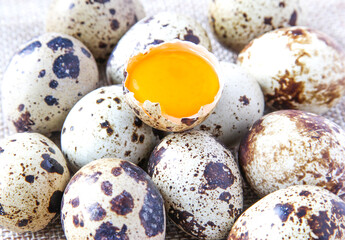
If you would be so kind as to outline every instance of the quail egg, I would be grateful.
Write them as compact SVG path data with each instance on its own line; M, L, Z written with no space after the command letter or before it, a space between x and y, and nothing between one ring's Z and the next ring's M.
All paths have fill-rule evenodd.
M241 177L236 163L231 153L207 133L202 131L188 131L181 133L174 133L165 137L152 153L149 161L148 172L154 182L160 191L165 201L165 206L169 217L177 226L190 235L202 239L221 239L226 237L235 220L241 212L243 207L243 198Z
M83 166L92 161L101 158L108 158L115 157L130 161L136 164L145 158L148 158L158 139L153 132L151 127L147 126L138 118L135 115L125 102L121 86L112 86L104 87L97 89L83 97L72 109L68 115L64 123L61 135L61 148L71 166L72 169L76 171Z
M5 121L11 132L36 132L44 134L48 134L55 131L60 131L68 112L72 107L82 96L96 88L98 81L98 71L96 62L88 50L82 43L70 36L54 33L46 33L28 42L12 59L4 75L2 86L2 106L5 117Z
M146 17L132 27L121 39L109 58L107 68L107 77L109 82L116 84L120 84L123 82L124 78L126 64L130 57L140 52L144 52L152 46L176 39L193 42L193 43L201 45L211 51L211 44L209 39L207 33L200 24L190 17L169 12L163 12L155 15Z
M165 214L163 200L159 192L150 178L142 169L127 161L118 159L100 159L90 163L79 170L73 177L67 186L63 196L61 207L61 222L67 239L123 239L127 240L132 239L147 239L164 240L165 234Z
M241 142L239 152L239 162L249 183L258 195L263 196L281 188L285 188L292 185L299 185L303 184L312 185L316 185L327 189L345 200L345 131L331 121L323 117L310 113L294 110L281 110L266 115L256 122Z
M144 8L139 0L96 0L92 1L72 0L55 0L51 3L46 20L46 31L50 31L59 32L73 36L83 42L90 50L98 62L105 62L113 49L119 40L133 24L145 16Z
M285 240L289 239L302 240L308 239L337 240L342 240L345 236L345 204L339 197L324 189L314 186L303 185L305 186L294 186L274 192L257 202L242 214L235 223L229 235L228 240L246 239L251 240L257 239L274 240L280 239Z
M193 129L203 130L209 132L219 141L228 146L233 146L237 144L255 121L262 117L264 110L264 98L260 87L256 80L239 66L228 62L221 62L220 64L222 72L220 77L224 78L224 88L220 99L215 109L206 120Z
M0 166L1 170L0 179L0 226L16 232L24 232L29 231L34 232L45 228L48 224L60 211L60 205L63 192L70 178L70 175L64 158L58 147L50 140L41 134L35 133L18 133L5 138L0 141Z
M266 105L274 109L297 109L320 114L324 113L339 102L345 91L345 52L336 42L326 35L318 31L303 27L290 27L276 30L265 34L251 42L240 54L238 58L238 63L257 79L264 93Z
M257 0L253 1L237 0L215 0L210 1L209 10L209 21L212 29L220 42L238 52L242 50L251 40L266 32L279 28L291 26L295 26L301 13L299 4L299 0Z
M224 80L220 76L220 69L218 61L215 56L203 47L186 41L176 40L175 41L162 43L156 46L152 46L145 52L137 54L130 58L126 68L126 78L123 83L125 97L129 105L140 119L150 126L164 131L173 132L183 131L194 127L203 121L212 112L220 98L222 92Z

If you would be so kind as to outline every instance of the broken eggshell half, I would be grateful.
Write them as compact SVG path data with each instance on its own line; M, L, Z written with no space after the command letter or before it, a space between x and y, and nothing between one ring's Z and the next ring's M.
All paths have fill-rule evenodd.
M224 83L220 75L220 68L219 63L216 57L204 47L193 43L179 40L172 40L174 41L167 42L157 45L152 46L146 51L133 56L129 59L126 65L125 79L123 83L123 87L125 98L130 107L134 110L135 114L144 122L150 126L157 129L170 132L181 132L192 128L203 122L216 106L221 96ZM207 95L208 93L208 83L217 84L218 88L211 97L212 101L205 103L199 105L197 112L184 116L180 114L175 115L166 113L162 104L158 101L151 101L147 99L143 101L138 100L134 92L129 89L127 82L131 75L131 71L133 70L133 64L137 64L141 60L150 55L161 52L168 51L172 52L176 51L193 55L205 62L209 69L214 72L215 80L217 83L212 82L204 83L199 82L198 76L194 80L196 84L195 85L186 83L182 81L183 85L189 85L189 89L185 91L194 91L194 97L188 95L184 96L184 102L181 101L170 103L171 105L180 104L182 112L184 105L188 105L188 101L194 101L196 97L202 102L203 95L195 94L194 86L204 84L204 89ZM198 74L197 71L202 71L202 67L196 69L195 66L189 69L187 74L194 77L194 74ZM175 84L180 84L182 82L174 79L174 82L168 83L167 88L167 95L174 91L169 88ZM166 76L170 76L173 72L165 73ZM151 85L158 85L162 82L156 82ZM171 61L171 65L176 62ZM176 68L180 73L180 69ZM135 90L137 94L139 90ZM184 80L189 81L189 78Z

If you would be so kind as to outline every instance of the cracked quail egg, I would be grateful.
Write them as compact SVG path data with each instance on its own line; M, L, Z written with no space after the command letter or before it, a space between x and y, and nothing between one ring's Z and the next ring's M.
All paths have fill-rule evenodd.
M107 68L107 78L109 82L116 84L120 84L123 82L124 78L126 63L130 57L140 52L144 52L153 45L157 45L169 41L176 39L193 42L193 43L201 45L211 51L211 44L209 39L207 33L199 23L192 18L182 15L170 12L162 12L155 15L146 17L133 26L121 39L109 58Z
M104 87L97 89L83 97L72 109L68 115L64 123L61 135L61 148L73 170L77 170L91 161L101 158L106 158L115 157L130 161L136 164L142 160L148 158L158 139L151 128L145 124L138 118L135 115L125 102L121 86L115 85Z
M190 235L202 239L221 239L227 236L235 220L241 213L243 206L242 179L237 165L231 153L206 132L193 130L181 133L174 133L165 137L152 153L149 161L148 172L154 182L160 191L164 199L167 213L170 218L177 226Z
M25 45L15 54L5 72L2 85L2 106L6 123L9 128L10 132L36 132L44 134L48 134L55 131L60 131L67 114L72 107L82 96L96 88L98 81L98 70L95 60L85 46L79 41L70 36L56 33L46 33L31 40Z
M145 16L144 8L139 0L67 0L54 0L51 4L46 19L46 31L50 31L59 32L73 36L83 42L90 50L98 62L105 62L113 49L119 40L133 24Z
M291 27L276 30L263 35L249 43L243 51L238 55L238 63L257 79L264 93L266 105L274 109L297 109L320 114L324 113L339 102L345 91L345 53L341 46L339 45L328 36L318 31L303 27Z
M34 232L45 228L48 224L60 211L60 205L63 192L70 178L70 174L67 167L66 162L59 148L50 140L41 134L35 133L18 133L5 138L0 141L0 167L1 171L0 178L0 226L16 232L24 232L29 231Z
M312 185L316 185L327 189L345 200L345 131L331 121L323 117L311 113L294 110L281 110L266 115L256 122L241 142L239 152L239 161L248 182L254 190L259 196L263 196L281 188L285 188L292 185L299 185L303 184Z
M173 40L175 41L162 43L158 45L152 46L144 52L140 52L129 59L126 68L126 77L123 83L125 98L129 105L141 120L152 127L161 130L171 132L183 131L192 128L203 121L212 112L220 98L223 88L223 84L224 80L220 77L220 69L218 61L215 56L203 47L187 41Z
M257 202L243 213L236 221L229 235L228 240L247 239L264 239L275 240L280 239L285 240L289 239L302 240L310 239L335 240L342 240L345 236L345 204L339 197L324 189L314 186L302 185L304 186L294 186L274 192Z
M299 4L299 0L257 0L253 1L239 0L211 0L209 7L209 20L211 27L219 41L223 44L238 52L242 50L251 40L266 32L279 28L291 26L295 26L301 13Z
M219 141L228 146L233 146L237 144L254 122L262 116L264 112L264 98L260 87L256 80L243 69L239 66L228 62L221 62L220 64L222 72L220 77L224 78L224 88L220 99L215 109L206 120L193 129L203 130L209 132Z
M121 239L164 240L166 228L165 213L163 200L159 192L150 178L143 170L134 164L124 160L116 159L99 159L88 164L79 170L72 178L68 184L64 193L61 205L61 222L67 239Z

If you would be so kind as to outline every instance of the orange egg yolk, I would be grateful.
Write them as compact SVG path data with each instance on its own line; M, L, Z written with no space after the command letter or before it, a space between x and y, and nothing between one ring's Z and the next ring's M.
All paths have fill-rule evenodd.
M175 44L171 43L161 48L159 47L149 49L151 50L147 53L137 55L130 60L127 69L127 76L125 86L129 91L134 93L134 97L140 102L143 103L147 100L154 103L156 102L160 103L162 113L174 117L179 118L192 116L198 112L202 106L212 103L219 90L219 81L218 76L211 64L205 57L186 47L182 44Z

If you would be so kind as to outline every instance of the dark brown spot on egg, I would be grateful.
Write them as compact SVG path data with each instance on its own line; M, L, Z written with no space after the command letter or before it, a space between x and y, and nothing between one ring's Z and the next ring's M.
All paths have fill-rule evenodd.
M18 107L18 111L20 112L24 110L25 105L24 104L20 104Z
M3 153L5 151L1 146L0 149L0 153Z
M55 154L56 153L55 150L51 147L49 147L48 150L50 153Z
M40 156L44 159L41 163L40 166L45 170L50 173L56 173L61 175L64 173L64 169L62 165L57 161L54 159L50 157L50 155L45 153Z
M242 95L239 99L239 100L242 104L246 106L247 105L249 105L250 101L246 96L245 94L243 97Z
M229 202L231 199L231 194L228 192L224 192L220 194L219 199L219 200L224 201L228 203L229 203Z
M40 71L38 75L38 78L41 78L45 76L46 72L44 69Z
M109 0L95 0L93 1L99 3L103 4L111 1Z
M69 39L61 37L56 37L47 43L48 48L52 49L55 52L59 50L61 50L65 51L65 53L69 52L73 52L73 42Z
M52 213L58 213L60 210L61 201L63 194L63 192L58 190L54 192L50 198L48 209L49 212Z
M135 126L139 128L141 127L143 123L142 122L138 117L135 117L134 123L134 127Z
M290 18L289 23L290 26L296 26L297 18L297 14L296 10L294 10Z
M298 194L301 196L306 196L306 197L310 195L311 193L308 191L302 190L304 191L302 191Z
M124 155L127 157L130 156L131 152L132 151L126 151Z
M118 177L117 176L121 175L122 171L122 168L120 167L115 167L113 168L112 168L111 172L114 176Z
M56 89L58 86L58 82L55 80L51 80L49 83L49 87L53 89Z
M140 134L139 141L141 143L143 143L145 138L146 137L142 134L141 136Z
M7 215L7 214L4 209L1 203L0 205L0 216L2 216Z
M113 187L111 183L108 181L103 181L101 185L101 189L104 194L108 196L111 196L112 194L112 187Z
M26 225L30 222L29 221L28 219L21 219L23 220L19 220L16 225L19 227L23 227L28 226Z
M25 181L31 184L32 183L34 183L35 177L32 175L29 175L25 176Z
M79 63L80 64L78 56L73 55L73 53L67 53L56 58L53 64L53 71L56 77L60 79L67 78L77 79L79 75L80 69Z
M152 181L148 178L146 192L143 205L139 213L139 216L141 224L144 227L146 236L153 237L159 234L164 232L165 225L164 223L165 219L164 214L163 200L159 192Z
M80 197L77 197L73 199L72 198L71 203L72 207L74 208L78 207L80 203L79 198Z
M289 216L294 210L294 209L293 205L287 203L285 204L278 204L274 207L274 211L276 215L278 215L282 222L286 222Z
M334 233L337 228L339 228L335 222L331 221L331 220L327 214L327 211L319 211L319 215L313 214L308 220L308 224L312 232L316 237L317 235L317 239L331 239L331 237Z
M225 164L221 163L220 163L211 162L206 165L203 175L206 180L207 184L205 184L201 185L199 189L199 193L204 193L206 189L207 190L212 190L217 188L218 187L224 189L225 189L231 186L234 182L235 177L234 176L231 171Z
M131 137L131 141L133 142L137 142L138 140L138 134L137 133L133 133Z
M182 123L188 126L192 126L198 119L199 118L182 118L181 121Z
M204 233L205 229L206 228L201 225L195 220L194 215L186 211L182 211L175 209L172 207L169 208L168 214L173 222L174 222L179 226L185 231L197 238L205 238L208 236Z
M107 44L103 42L99 42L99 43L98 47L101 48L102 48L102 49L107 47Z
M19 133L24 132L30 132L32 130L31 127L31 126L35 125L35 123L34 121L30 119L31 115L27 110L26 112L21 114L19 118L17 120L13 121L14 126L16 127L16 131Z
M97 100L96 101L97 105L98 104L102 103L105 99L101 98Z
M109 10L109 11L111 15L115 15L116 11L116 10L112 8L110 9Z
M131 212L132 212L134 206L134 202L132 197L130 193L124 190L123 192L115 197L110 201L111 205L111 210L115 212L116 214L121 215L126 215Z
M264 24L268 25L272 25L272 17L265 17L264 20Z
M54 97L51 95L47 95L44 99L45 103L49 106L58 105L59 103L58 104L58 99Z
M192 42L196 44L199 44L200 42L200 40L198 36L194 35L193 30L187 29L185 30L187 30L187 34L185 35L184 36L184 40Z
M345 221L345 202L339 201L331 200L332 205L332 209L331 209L333 217L334 216L338 219L343 221L344 219Z
M148 174L152 177L157 165L158 165L160 161L163 157L163 156L166 151L167 150L163 147L158 148L158 146L156 146L151 155L149 160L148 167Z
M95 172L92 174L88 176L88 181L89 179L92 183L96 183L98 180L100 175L101 177L102 173L103 172L98 171L96 172Z
M146 182L147 180L147 175L142 169L137 166L133 164L128 162L129 161L122 161L120 165L126 174L132 178L133 178L138 184L140 180L141 181Z
M120 98L116 97L113 99L117 104L120 104L121 102Z
M93 221L100 221L104 219L106 215L106 212L99 203L95 203L90 206L89 206L87 210L90 216L90 220Z
M302 206L297 209L297 213L296 214L298 218L303 218L307 213L309 209L309 208L305 206Z
M119 24L118 20L114 19L116 20L112 20L110 25L111 29L115 31L119 28L120 24Z
M75 227L79 227L79 219L78 215L74 216L73 217L73 223Z
M106 120L106 121L100 124L102 129L106 129L108 136L111 136L112 135L114 131L111 127L109 122Z
M127 226L124 224L121 229L121 231L118 227L112 226L114 225L110 222L104 222L106 223L102 223L96 231L96 233L94 237L95 240L129 240L129 238L126 233L127 229Z

